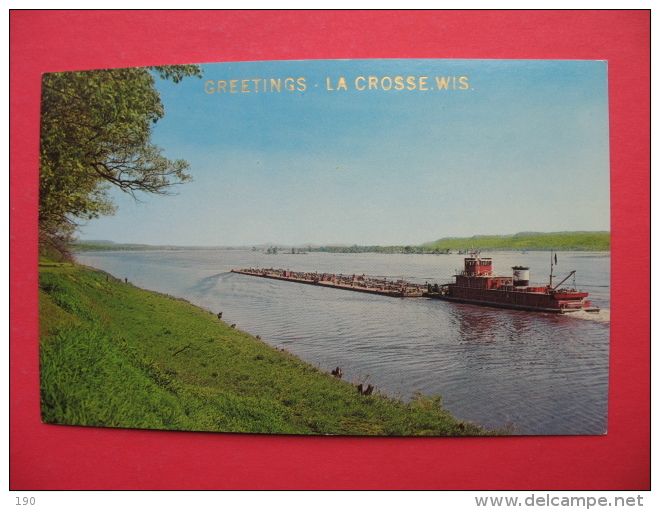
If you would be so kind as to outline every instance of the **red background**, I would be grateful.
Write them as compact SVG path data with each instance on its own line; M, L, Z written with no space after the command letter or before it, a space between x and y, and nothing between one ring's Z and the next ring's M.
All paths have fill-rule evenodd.
M634 286L627 285L626 267L646 267L650 249L650 12L644 11L64 11L11 11L10 16L11 191L10 305L10 489L601 489L641 490L650 488L650 294L645 280ZM598 437L400 438L295 437L100 429L42 425L39 417L36 265L37 255L36 237L40 75L45 72L113 67L256 60L329 59L339 58L422 58L603 59L609 61L611 144L612 226L611 376L609 434Z

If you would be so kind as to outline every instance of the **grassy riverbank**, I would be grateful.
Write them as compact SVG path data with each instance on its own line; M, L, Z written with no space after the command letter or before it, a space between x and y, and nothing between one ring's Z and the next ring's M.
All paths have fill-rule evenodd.
M182 300L140 289L99 271L72 264L41 263L39 277L42 417L44 422L95 426L260 433L377 435L477 435L492 434L470 423L457 421L442 407L441 398L418 396L408 403L379 394L360 396L353 385L335 378L288 353L269 346L255 337L229 326L210 313Z

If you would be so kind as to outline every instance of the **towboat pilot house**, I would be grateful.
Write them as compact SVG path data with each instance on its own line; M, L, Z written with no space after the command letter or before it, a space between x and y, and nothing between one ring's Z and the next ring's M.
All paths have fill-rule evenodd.
M491 259L466 259L465 264L465 270L456 276L457 282L466 287L480 289L498 289L505 286L509 286L513 285L513 279L510 277L492 276L492 263Z

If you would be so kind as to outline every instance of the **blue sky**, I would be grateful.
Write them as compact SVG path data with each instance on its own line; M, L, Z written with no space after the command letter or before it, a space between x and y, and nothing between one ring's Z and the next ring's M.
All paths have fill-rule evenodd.
M251 245L359 244L364 245L418 244L444 237L515 233L525 231L609 230L609 160L606 62L589 61L383 60L335 60L212 64L202 64L204 79L189 78L178 84L158 81L166 116L154 127L153 140L169 158L188 160L194 181L177 187L175 197L141 196L141 203L115 193L118 213L83 226L81 238L133 243L222 246ZM264 90L264 78L269 89L271 79L282 80L282 90ZM449 77L449 89L439 89L436 77ZM225 92L213 92L219 80L226 82ZM285 90L284 78L292 78L293 90ZM346 89L339 88L339 77L345 78Z

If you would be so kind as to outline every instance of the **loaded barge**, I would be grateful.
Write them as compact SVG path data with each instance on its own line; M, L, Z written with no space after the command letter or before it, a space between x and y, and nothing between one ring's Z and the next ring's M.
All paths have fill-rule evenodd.
M599 308L593 307L587 299L588 293L571 288L559 287L575 274L574 270L558 284L553 286L552 259L550 281L548 286L530 286L529 267L516 266L512 268L513 272L512 276L497 276L492 274L492 260L473 254L464 259L464 269L454 276L455 282L446 284L428 284L422 285L400 280L377 279L361 275L348 276L325 273L297 272L281 269L243 269L230 271L234 273L293 282L394 297L423 297L476 305L521 310L562 314L577 311L598 312Z
M280 269L249 269L232 270L231 272L241 274L294 282L355 291L394 297L422 297L427 291L427 286L411 283L404 280L395 280L391 281L372 278L364 275L356 275L348 276L325 273L297 272Z

